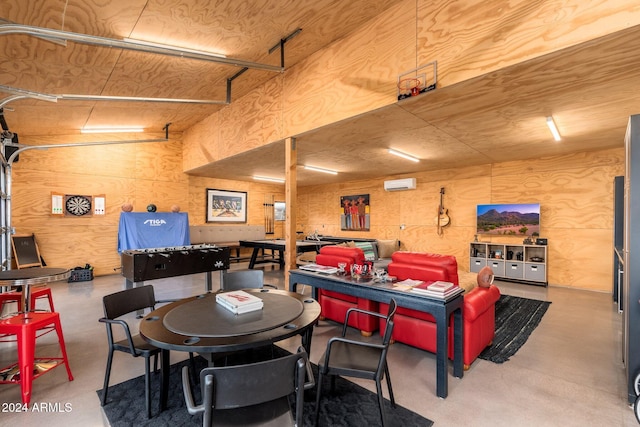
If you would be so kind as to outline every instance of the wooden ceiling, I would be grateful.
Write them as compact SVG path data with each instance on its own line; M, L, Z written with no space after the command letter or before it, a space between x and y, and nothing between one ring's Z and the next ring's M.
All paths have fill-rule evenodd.
M632 28L390 105L378 110L297 136L298 162L338 170L340 175L332 176L299 170L298 185L339 182L422 171L567 154L622 146L628 116L640 112L640 28ZM109 0L45 0L38 2L3 0L2 18L8 22L117 39L132 38L220 53L240 60L279 66L279 49L269 55L268 50L299 27L303 31L285 44L285 67L290 66L334 41L400 0L353 0L279 1L277 8L267 1L245 2L222 0L213 3L193 0ZM238 67L69 42L66 47L28 35L0 34L0 85L47 94L72 94L225 100L226 80L238 72ZM176 104L138 103L59 100L55 103L28 99L8 103L4 113L11 130L22 135L70 135L85 126L139 125L158 130L171 121L173 131L183 131L217 110L221 105ZM249 180L254 175L284 177L284 142L279 142L197 169L196 175ZM249 70L232 83L232 102L253 87L273 77L271 71ZM546 127L545 117L553 115L564 139L555 143ZM421 158L418 164L389 156L387 148L396 148Z
M265 0L244 1L230 0L207 1L193 0L44 0L35 1L3 0L0 12L1 23L11 23L120 40L127 38L222 54L229 58L280 67L280 49L268 51L300 27L301 33L285 43L285 68L291 66L339 38L401 0L319 0L309 1L281 0L277 2ZM64 46L29 35L0 33L0 85L41 93L52 94L152 97L226 101L226 81L240 71L240 67L71 42ZM184 131L222 106L157 103L141 103L59 101L55 103L22 99L6 106L16 110L5 114L10 127L21 135L76 134L83 127L102 127L108 125L139 126L160 131L165 123L171 122L173 131ZM232 83L232 102L274 76L274 72L250 69Z
M298 136L297 141L299 164L311 164L340 171L338 177L299 170L298 181L299 186L373 178L383 176L561 155L577 152L622 147L629 115L640 113L640 29L636 27L450 86L400 101L396 104ZM284 177L284 143L262 148L230 158L197 171L206 175L228 176L233 172L244 171L248 180L253 175ZM387 154L387 148L394 148L419 157L421 163L413 163ZM546 124L546 116L553 116L562 136L561 142L555 142Z

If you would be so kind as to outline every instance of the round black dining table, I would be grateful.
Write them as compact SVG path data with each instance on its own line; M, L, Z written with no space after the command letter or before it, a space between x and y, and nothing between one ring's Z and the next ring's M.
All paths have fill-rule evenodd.
M70 270L66 268L38 267L29 267L31 268L16 269L0 271L0 287L5 286L15 288L20 286L22 289L21 301L24 312L29 312L32 308L30 304L30 287L33 285L38 285L68 279L70 276Z
M180 300L163 306L149 313L140 321L139 334L149 343L162 349L161 368L161 409L165 409L168 397L169 370L170 366L169 351L195 352L207 356L210 361L217 354L226 354L265 346L301 334L303 346L309 353L313 328L320 316L320 306L316 300L298 293L271 289L244 289L263 300L263 309L236 315L216 302L216 293L208 293Z

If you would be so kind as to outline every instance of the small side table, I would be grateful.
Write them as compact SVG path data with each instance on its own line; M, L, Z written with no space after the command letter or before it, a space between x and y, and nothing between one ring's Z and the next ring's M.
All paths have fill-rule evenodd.
M25 312L33 310L30 303L30 286L64 280L68 279L71 273L69 269L63 268L37 267L0 271L0 286L4 286L15 287L22 286L22 293L21 302Z

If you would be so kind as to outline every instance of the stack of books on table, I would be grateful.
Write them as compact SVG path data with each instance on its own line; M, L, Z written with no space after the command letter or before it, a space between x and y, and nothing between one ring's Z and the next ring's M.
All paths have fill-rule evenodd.
M330 266L321 265L315 264L307 264L300 266L299 269L309 271L320 273L330 274L334 274L338 272L338 268Z
M261 310L263 307L263 300L245 291L233 291L216 294L216 302L223 307L235 314L241 314Z
M406 279L405 280L396 282L392 284L392 288L397 290L408 291L412 290L415 287L424 284L424 282L420 280Z
M426 283L413 287L411 291L417 294L446 299L464 292L464 289L457 286L450 282L440 281L435 281L437 282Z

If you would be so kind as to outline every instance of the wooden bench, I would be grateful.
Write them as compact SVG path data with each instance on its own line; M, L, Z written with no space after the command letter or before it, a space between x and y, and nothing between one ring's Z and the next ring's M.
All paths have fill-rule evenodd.
M241 240L260 240L265 239L265 227L262 225L193 225L189 227L190 229L190 238L191 244L213 244L223 247L228 247L235 252L235 256L232 255L230 259L237 262L249 260L250 256L242 257L239 242Z

